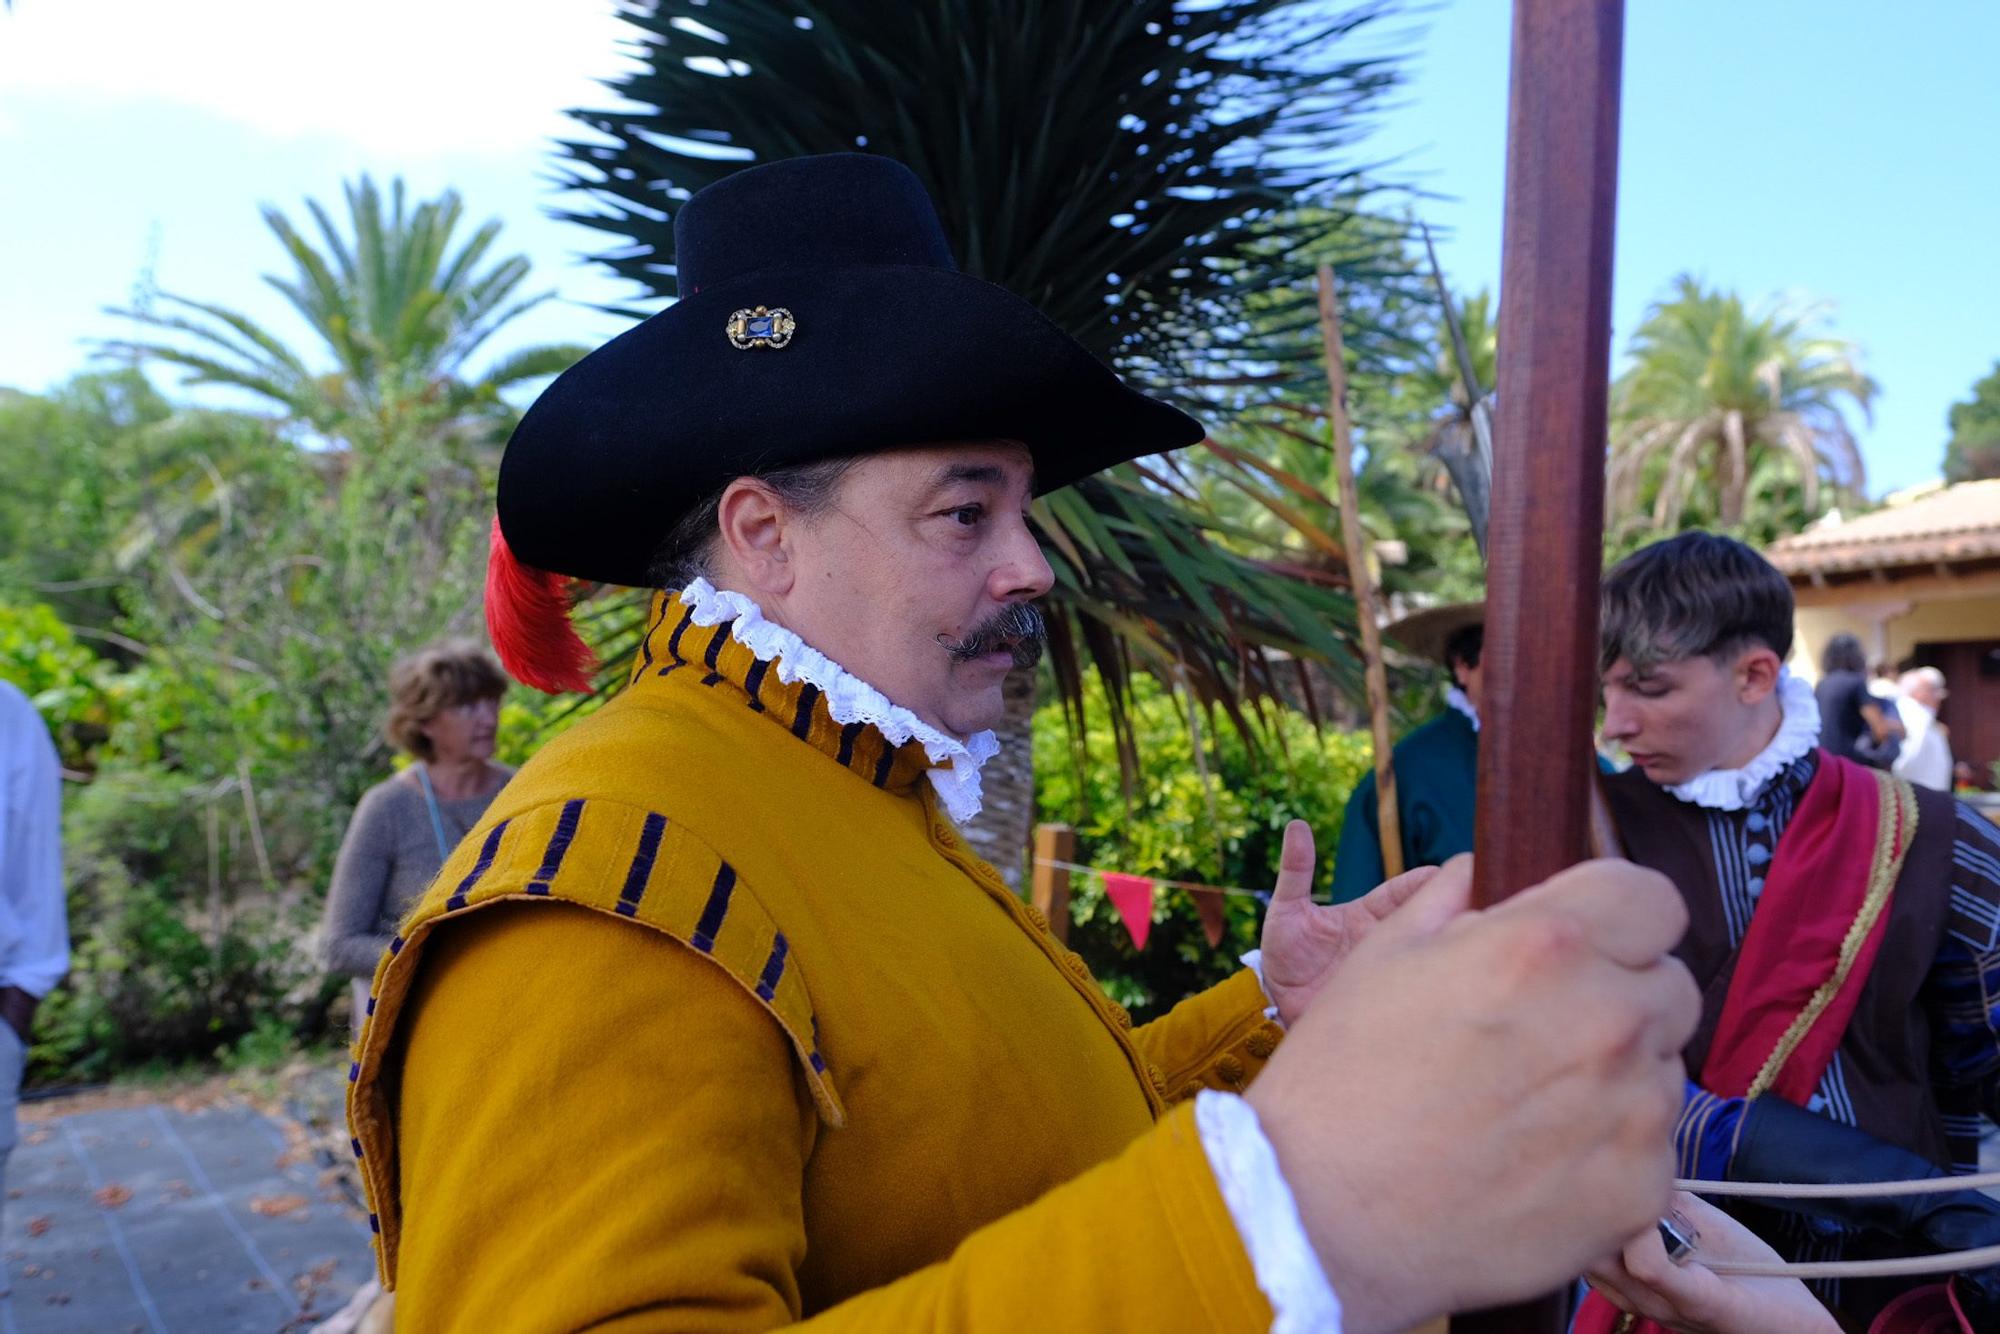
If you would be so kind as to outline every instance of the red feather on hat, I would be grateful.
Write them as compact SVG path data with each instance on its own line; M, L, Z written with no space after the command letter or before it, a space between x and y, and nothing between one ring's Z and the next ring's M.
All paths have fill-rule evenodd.
M577 632L569 616L569 586L573 581L567 576L537 569L519 561L508 545L496 515L491 532L485 606L489 637L503 664L517 680L547 693L590 692L596 663L594 654Z

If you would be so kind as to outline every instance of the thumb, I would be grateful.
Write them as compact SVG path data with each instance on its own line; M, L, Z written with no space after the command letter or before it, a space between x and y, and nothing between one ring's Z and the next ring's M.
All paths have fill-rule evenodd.
M1314 836L1309 825L1301 820L1292 820L1287 824L1283 837L1279 869L1272 895L1272 908L1291 901L1310 901L1316 860Z
M1376 932L1408 939L1433 933L1469 909L1472 895L1472 856L1461 853L1446 862L1383 920Z

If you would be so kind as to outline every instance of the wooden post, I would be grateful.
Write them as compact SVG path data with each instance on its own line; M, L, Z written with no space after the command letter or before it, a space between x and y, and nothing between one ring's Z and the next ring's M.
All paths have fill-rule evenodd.
M1475 902L1488 906L1587 856L1591 729L1595 709L1599 578L1601 568L1610 299L1623 9L1622 0L1516 0L1514 15L1497 404L1474 877ZM1515 1307L1454 1317L1453 1334L1560 1334L1568 1303L1554 1296Z
M1377 793L1378 838L1386 877L1393 877L1405 870L1396 784L1389 730L1387 682L1380 637L1379 611L1361 523L1353 457L1352 430L1347 404L1343 341L1340 328L1336 282L1331 265L1321 264L1317 272L1319 316L1326 359L1331 424L1335 454L1343 540L1364 655L1365 679L1370 714Z
M1050 930L1057 940L1066 942L1070 923L1070 871L1049 864L1054 861L1073 862L1076 851L1076 835L1070 826L1059 824L1037 824L1033 834L1033 864L1031 880L1031 903L1047 917Z

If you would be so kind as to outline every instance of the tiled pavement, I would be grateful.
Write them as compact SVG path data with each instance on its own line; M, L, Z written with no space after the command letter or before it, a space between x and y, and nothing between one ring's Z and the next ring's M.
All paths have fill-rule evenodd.
M313 1140L295 1123L273 1118L234 1098L204 1107L161 1103L103 1108L25 1122L8 1167L0 1239L12 1296L0 1300L0 1334L266 1334L303 1329L339 1309L372 1269L367 1224Z

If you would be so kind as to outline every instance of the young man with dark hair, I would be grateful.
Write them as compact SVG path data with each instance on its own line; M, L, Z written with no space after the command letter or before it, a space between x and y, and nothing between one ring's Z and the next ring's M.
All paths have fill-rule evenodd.
M1482 693L1483 603L1442 606L1414 614L1387 628L1384 635L1441 664L1451 675L1444 712L1415 729L1393 749L1403 869L1441 865L1454 856L1473 851L1474 797ZM1332 892L1335 903L1360 899L1386 878L1378 818L1376 777L1371 770L1357 786L1348 803L1336 855Z
M1822 750L1815 693L1782 665L1793 643L1793 596L1784 576L1746 545L1697 531L1649 546L1616 566L1604 580L1601 655L1605 735L1632 756L1633 768L1606 781L1607 797L1629 856L1673 879L1690 910L1690 928L1678 951L1704 993L1704 1020L1684 1054L1692 1084L1677 1136L1681 1176L1715 1179L1891 1179L1975 1168L1980 1123L2000 1106L2000 834L1965 806ZM1991 1205L1967 1193L1902 1202L1891 1212L1861 1201L1790 1215L1745 1213L1778 1249L1801 1261L1958 1248L2000 1241ZM1828 1282L1818 1292L1845 1316L1869 1317L1900 1289ZM2000 1320L2000 1281L1990 1272L1959 1277L1952 1293L1961 1307Z

